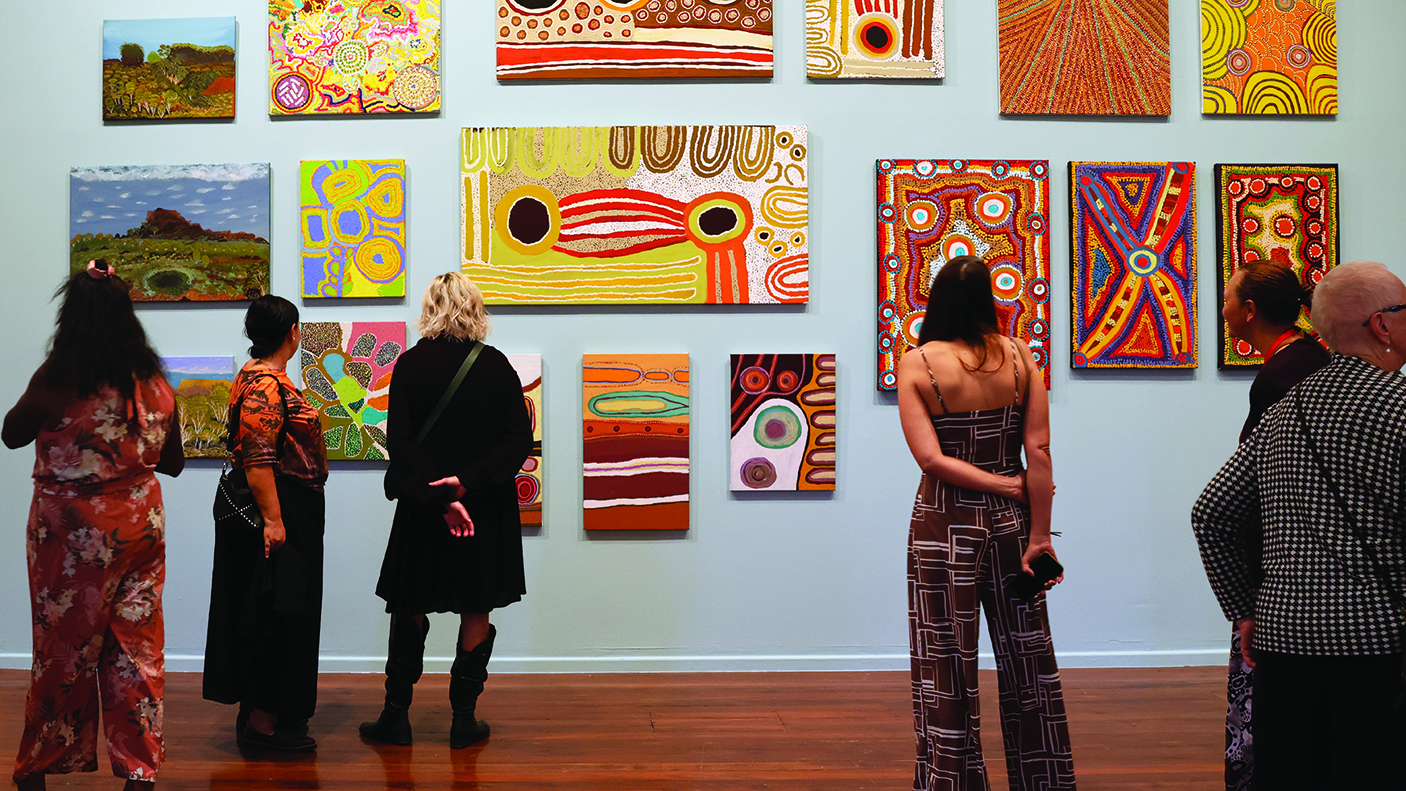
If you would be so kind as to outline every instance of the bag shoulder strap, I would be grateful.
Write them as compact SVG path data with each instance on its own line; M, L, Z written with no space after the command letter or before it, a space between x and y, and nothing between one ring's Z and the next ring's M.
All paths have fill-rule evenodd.
M422 443L449 403L478 358L484 347L482 342L475 341L475 346L468 353L453 379L416 436L416 443Z
M1335 502L1348 521L1351 534L1361 546L1370 563L1372 570L1387 594L1392 604L1402 616L1406 616L1406 603L1383 569L1379 557L1360 529L1360 525L1341 493L1325 462L1317 444L1308 429L1306 413L1303 406L1301 393L1293 393L1292 400L1297 414L1300 431L1307 444L1312 458L1334 498Z
M269 376L273 378L279 394L283 417L275 447L275 454L278 459L282 459L282 452L287 431L287 421L289 414L287 399L276 373L265 371L256 375L255 380L263 376ZM227 415L225 445L228 452L232 455L234 450L235 436L242 412L243 395L231 407Z

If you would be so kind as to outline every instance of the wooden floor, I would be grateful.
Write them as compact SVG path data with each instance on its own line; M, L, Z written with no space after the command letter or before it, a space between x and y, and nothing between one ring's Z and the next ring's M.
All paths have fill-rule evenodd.
M910 789L914 743L906 672L836 673L494 675L478 707L494 730L485 744L462 750L448 750L447 675L426 676L417 687L411 718L417 743L409 747L370 746L357 736L356 725L380 711L380 675L322 675L319 710L311 729L321 746L312 756L272 757L241 753L232 736L233 708L201 701L198 674L170 674L166 707L167 760L158 789L489 789L505 791L682 791ZM1214 789L1221 783L1225 670L1218 668L1078 669L1062 671L1080 789ZM0 670L0 748L7 762L18 741L27 673ZM1006 789L992 673L982 672L984 742L994 791ZM112 789L120 787L100 752L101 773L49 777L49 788Z

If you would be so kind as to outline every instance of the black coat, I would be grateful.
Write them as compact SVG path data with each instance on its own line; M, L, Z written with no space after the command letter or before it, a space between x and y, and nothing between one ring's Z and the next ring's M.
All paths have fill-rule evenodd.
M386 497L398 501L376 594L387 601L387 612L406 614L436 612L480 613L518 601L525 592L521 532L515 478L534 443L519 378L504 354L486 345L454 396L421 444L415 439L475 343L423 338L397 360L389 392L388 449L391 461L385 477ZM467 492L461 501L475 524L474 537L454 538L443 518L452 495L447 487L429 487L430 481L456 475Z

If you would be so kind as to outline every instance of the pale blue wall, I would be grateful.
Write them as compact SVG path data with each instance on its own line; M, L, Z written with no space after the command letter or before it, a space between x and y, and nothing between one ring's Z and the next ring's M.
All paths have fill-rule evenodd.
M0 383L0 407L14 402L41 356L55 308L46 300L63 275L66 260L68 168L77 165L269 161L274 167L274 291L297 294L297 168L303 158L405 158L410 172L411 294L458 261L457 130L466 125L784 123L810 126L812 303L803 309L502 310L491 342L508 352L541 352L546 376L546 527L525 537L529 596L497 616L502 670L906 668L904 553L910 499L919 475L904 446L892 400L875 392L874 159L881 157L1045 158L1051 160L1055 312L1052 418L1058 492L1054 523L1069 579L1050 597L1056 645L1066 666L1221 663L1228 632L1204 580L1186 517L1199 488L1231 451L1246 408L1247 376L1217 373L1212 165L1217 162L1340 162L1343 259L1381 259L1401 271L1401 155L1406 107L1406 5L1396 0L1339 3L1341 114L1335 120L1205 119L1200 115L1198 4L1172 1L1173 115L1166 120L1084 121L998 118L995 1L948 0L946 82L810 84L804 76L803 0L778 0L775 80L757 83L498 85L493 78L492 3L449 1L442 118L270 121L266 114L265 3L261 0L67 0L0 30L1 231L7 287L0 295L0 330L9 377ZM1202 368L1192 372L1070 374L1068 345L1067 161L1100 159L1195 160L1199 170ZM693 529L682 537L586 536L580 528L579 356L586 352L688 352L693 364ZM835 351L840 360L839 489L831 496L737 498L727 493L728 354L758 351ZM231 15L240 21L239 118L234 124L101 125L99 59L103 18ZM328 484L328 568L323 644L327 669L378 670L386 618L373 590L393 506L380 497L380 470L341 466ZM211 543L208 507L217 472L194 463L180 479L164 483L169 511L168 644L172 669L196 669L202 652ZM0 455L0 665L27 667L29 642L23 540L31 452ZM165 355L242 354L239 307L142 308L144 322ZM393 305L305 304L307 319L415 319L418 296ZM443 621L431 637L432 655L448 656L451 631Z

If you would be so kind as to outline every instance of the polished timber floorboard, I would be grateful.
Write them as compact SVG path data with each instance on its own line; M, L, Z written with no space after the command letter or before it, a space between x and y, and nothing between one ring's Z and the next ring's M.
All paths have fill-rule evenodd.
M168 758L158 789L478 789L500 791L685 791L910 789L913 743L907 672L855 673L617 674L579 675L492 675L478 711L494 728L488 742L461 750L448 750L447 675L427 675L417 687L411 717L416 743L409 747L372 746L359 739L355 726L379 712L381 676L327 673L321 677L320 706L311 731L321 744L315 755L268 758L239 750L232 735L234 709L201 700L199 674L169 675L166 722ZM1215 789L1221 782L1225 670L1218 668L1076 669L1062 671L1080 789ZM0 754L10 761L18 741L27 673L0 670ZM981 672L985 751L994 791L1007 788L995 705L995 673ZM117 789L122 784L111 776L101 746L99 774L50 776L48 788Z

